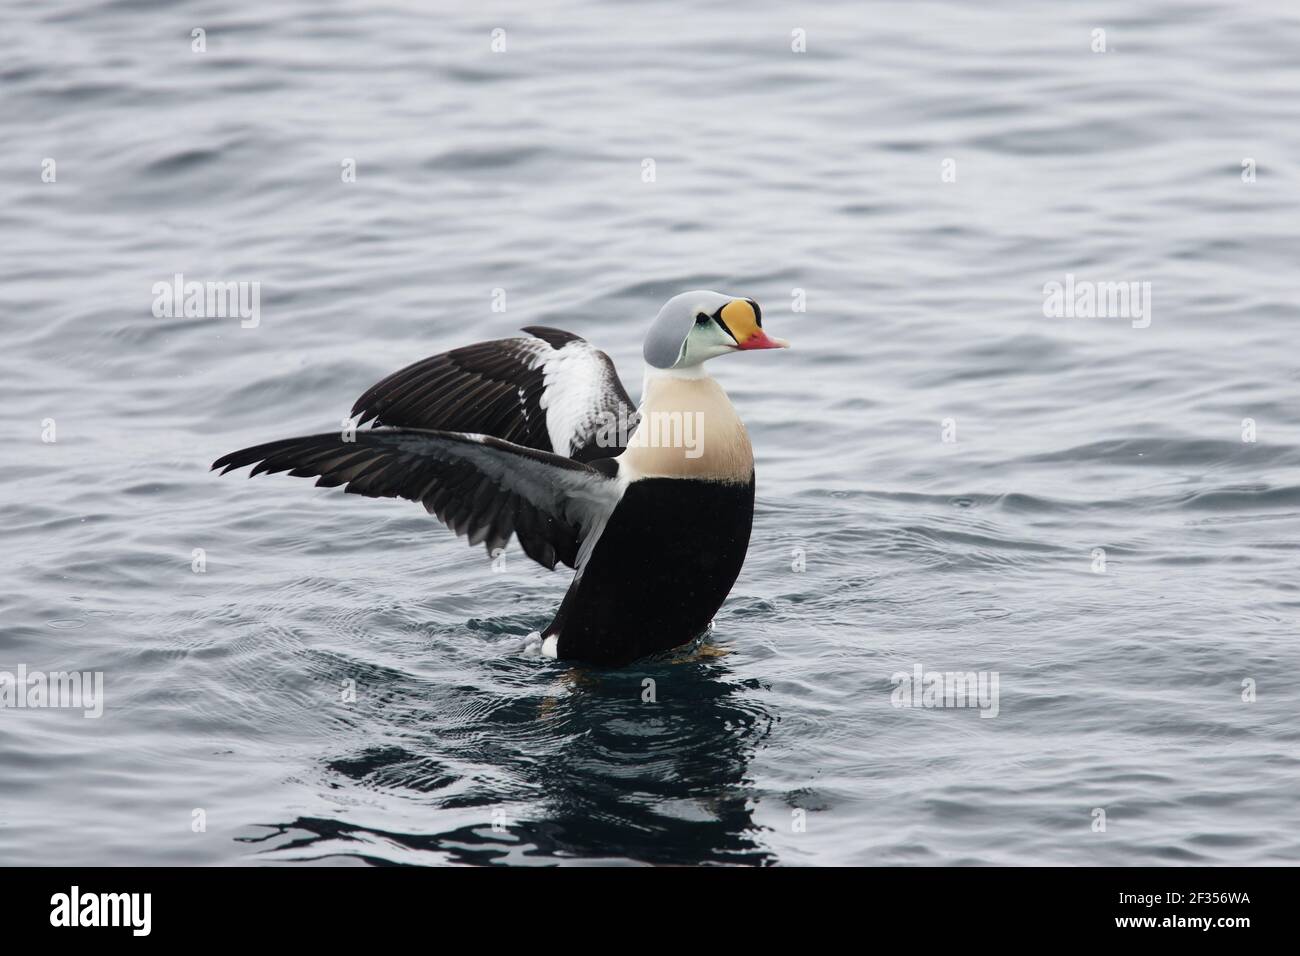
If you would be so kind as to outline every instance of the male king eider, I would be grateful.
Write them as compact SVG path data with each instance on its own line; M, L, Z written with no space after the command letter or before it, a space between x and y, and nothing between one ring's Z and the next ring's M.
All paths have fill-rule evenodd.
M753 456L747 433L723 389L703 369L705 360L733 351L788 347L763 331L758 303L705 290L676 295L662 308L644 340L645 375L641 407L635 411L609 357L574 334L539 326L523 329L531 335L475 344L422 360L383 379L355 402L352 415L376 427L274 441L228 454L212 465L225 471L253 464L250 475L284 471L356 494L418 501L457 534L494 552L515 536L526 555L551 570L560 562L577 571L555 618L542 634L544 655L615 666L688 642L705 630L728 594L743 564L751 531L755 485Z

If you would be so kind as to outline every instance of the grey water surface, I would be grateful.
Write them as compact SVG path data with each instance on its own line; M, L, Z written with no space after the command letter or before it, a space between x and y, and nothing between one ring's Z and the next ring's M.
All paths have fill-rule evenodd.
M0 708L0 863L1268 864L1300 862L1300 239L1300 7L1290 3L526 3L86 2L7 3L0 41L0 670L103 672L103 717L68 708ZM636 395L642 334L664 299L693 287L753 296L792 351L725 356L710 366L746 422L756 451L759 501L747 566L703 647L615 672L569 666L523 654L526 635L547 623L569 581L508 550L503 571L409 502L367 500L291 478L211 474L212 459L249 443L338 428L356 396L387 373L426 355L539 323L573 330L610 352ZM185 280L259 283L259 318L154 315L155 284ZM998 676L997 710L901 706L894 677L916 669ZM1071 281L1151 283L1142 316L1045 315L1046 286Z

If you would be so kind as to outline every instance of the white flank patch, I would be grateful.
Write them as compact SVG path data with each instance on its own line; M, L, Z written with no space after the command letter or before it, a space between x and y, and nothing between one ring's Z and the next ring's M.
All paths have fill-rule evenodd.
M521 650L521 655L527 658L544 659L558 659L558 636L552 636L542 639L540 633L535 631L529 634Z

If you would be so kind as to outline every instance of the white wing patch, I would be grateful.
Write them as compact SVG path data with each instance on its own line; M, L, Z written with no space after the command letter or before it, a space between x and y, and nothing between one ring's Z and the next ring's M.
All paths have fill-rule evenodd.
M554 452L565 457L571 456L599 426L596 415L605 404L603 399L609 387L606 381L607 367L595 348L585 341L573 341L554 351L543 361L543 387L539 404L546 413L547 429Z

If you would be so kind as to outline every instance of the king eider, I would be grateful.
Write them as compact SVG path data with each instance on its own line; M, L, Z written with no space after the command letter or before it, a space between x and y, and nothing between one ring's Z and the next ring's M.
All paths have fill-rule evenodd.
M788 347L765 333L756 301L697 290L675 296L659 312L644 341L645 373L641 407L635 410L609 357L572 333L541 327L524 328L527 335L470 345L414 363L374 385L352 407L356 424L372 427L274 441L225 455L211 466L225 471L253 464L252 474L286 472L355 494L416 500L458 535L497 554L514 535L526 555L551 570L559 562L577 571L556 616L540 637L544 656L617 666L686 643L705 631L727 596L745 559L751 531L755 486L753 455L746 431L723 389L703 368L705 360L735 351Z

